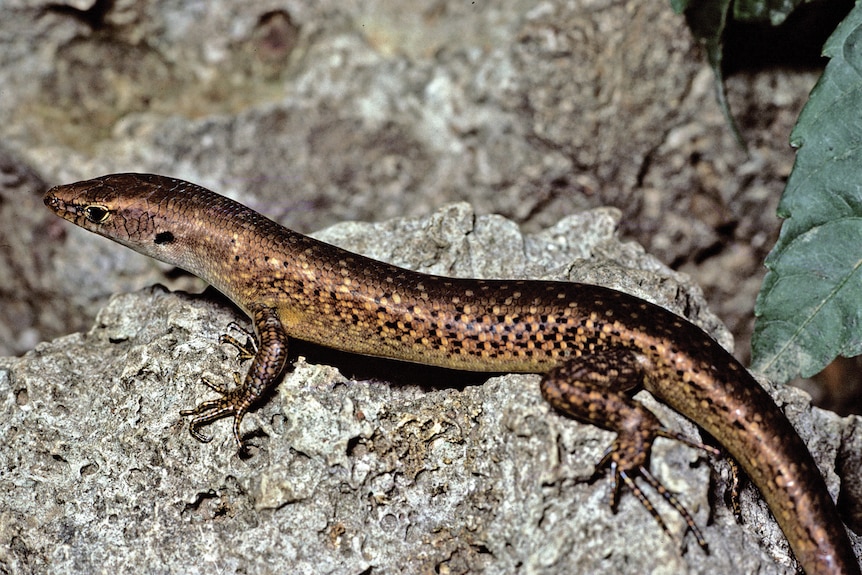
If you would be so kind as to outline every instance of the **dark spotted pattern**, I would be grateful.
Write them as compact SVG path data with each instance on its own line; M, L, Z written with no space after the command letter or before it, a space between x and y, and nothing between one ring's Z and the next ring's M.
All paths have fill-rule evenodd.
M192 433L204 440L197 427L232 414L237 441L242 414L276 381L284 367L288 335L351 352L474 371L543 372L542 395L560 411L619 433L610 457L615 476L634 488L634 475L654 481L645 466L654 437L669 434L650 413L631 400L629 392L641 386L709 431L740 463L763 494L807 573L859 573L859 568L831 498L807 448L776 404L733 357L691 323L661 308L625 294L602 287L562 282L459 279L423 275L366 258L290 231L242 205L190 183L155 175L119 174L51 189L44 201L57 214L85 228L200 276L240 305L254 320L259 347L244 382L231 392L214 386L223 396L189 411Z

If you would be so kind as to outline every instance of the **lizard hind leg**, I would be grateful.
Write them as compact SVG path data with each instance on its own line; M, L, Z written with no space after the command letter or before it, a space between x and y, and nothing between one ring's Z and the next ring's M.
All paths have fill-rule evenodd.
M576 419L617 433L617 437L596 468L609 467L611 472L611 506L615 511L621 482L625 485L656 520L664 532L669 533L667 526L635 479L640 476L679 513L701 547L708 552L707 543L692 516L670 491L661 484L650 472L648 466L652 445L656 437L667 437L715 453L715 449L690 440L678 433L663 426L656 416L631 397L631 391L641 386L645 373L630 350L623 348L613 348L595 354L573 358L545 374L541 382L541 394L554 408Z

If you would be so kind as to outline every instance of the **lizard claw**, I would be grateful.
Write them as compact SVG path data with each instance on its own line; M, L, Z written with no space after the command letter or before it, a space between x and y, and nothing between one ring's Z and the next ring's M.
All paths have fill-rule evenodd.
M243 445L240 433L240 424L251 403L243 397L241 388L228 391L223 387L204 378L203 382L212 389L222 394L220 398L202 402L192 409L180 410L180 416L192 416L189 426L189 432L196 439L204 443L210 442L213 438L200 432L201 427L224 417L233 416L233 434L240 449ZM236 380L240 379L238 374L234 374Z
M607 450L597 466L597 470L603 467L609 467L611 486L610 507L616 513L619 496L621 480L656 521L664 532L670 535L669 529L648 497L635 480L638 476L642 478L669 504L673 507L682 518L702 549L708 553L708 543L691 515L678 499L651 473L646 465L652 441L652 437L646 440L646 451L631 452L624 449L625 442L618 437L612 446ZM715 454L715 448L692 441L677 433L661 428L655 428L655 434L675 439Z
M232 321L227 326L227 330L234 329L246 337L244 342L228 334L222 334L219 338L219 343L233 346L238 351L237 359L244 361L253 359L259 349L255 343L254 334L237 323Z

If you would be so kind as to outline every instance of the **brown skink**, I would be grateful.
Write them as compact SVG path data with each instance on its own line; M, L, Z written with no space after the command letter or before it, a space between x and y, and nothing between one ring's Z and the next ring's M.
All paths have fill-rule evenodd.
M252 318L257 340L254 349L227 338L253 361L245 378L230 390L210 384L221 395L188 411L192 436L207 442L199 427L232 415L234 434L239 443L242 416L275 384L285 368L289 337L352 352L469 371L542 373L541 393L553 407L575 418L618 433L608 457L615 485L621 478L654 513L633 479L640 475L681 511L701 544L705 545L690 516L647 471L652 441L658 436L681 437L663 427L654 415L630 397L641 386L707 431L738 461L765 498L806 574L860 574L860 567L825 483L808 449L781 410L741 364L696 326L664 309L624 293L598 286L564 282L462 279L427 275L376 261L291 231L238 203L193 184L159 175L117 174L50 189L43 200L58 216L142 253L194 273L226 295Z

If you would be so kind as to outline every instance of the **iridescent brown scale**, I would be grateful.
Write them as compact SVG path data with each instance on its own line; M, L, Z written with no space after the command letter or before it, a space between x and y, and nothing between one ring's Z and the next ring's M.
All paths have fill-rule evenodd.
M347 351L470 371L543 373L542 394L555 408L577 418L618 432L609 458L615 486L623 480L654 514L654 510L633 479L641 476L681 512L702 546L707 545L688 514L645 468L654 438L663 435L680 439L630 396L640 386L708 431L735 457L761 491L808 574L861 573L839 516L810 453L781 410L740 364L699 328L669 311L629 295L599 286L562 282L461 279L425 275L366 258L293 232L236 202L188 182L155 175L117 174L50 189L44 203L61 217L141 252L195 273L237 303L254 320L258 350L241 350L255 359L240 386L229 391L211 384L223 396L187 411L193 435L207 441L197 428L221 417L232 416L238 443L242 415L277 381L284 367L289 336Z

